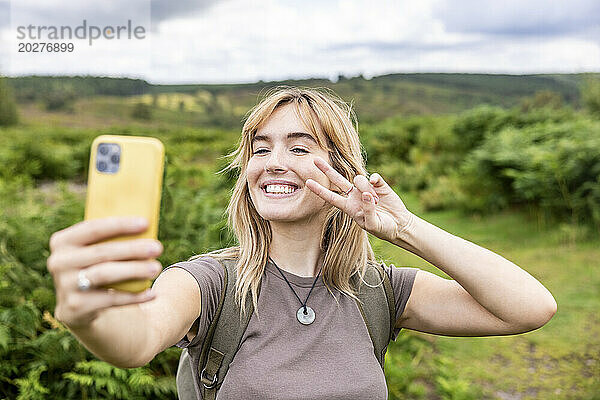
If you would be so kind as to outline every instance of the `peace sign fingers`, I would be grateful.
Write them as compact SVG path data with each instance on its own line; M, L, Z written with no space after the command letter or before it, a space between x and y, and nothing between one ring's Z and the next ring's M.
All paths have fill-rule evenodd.
M319 157L315 157L313 161L316 166L338 187L347 195L353 188L353 184L350 182L343 176L339 173L324 160Z
M354 180L355 184L349 181L326 162L326 161L319 157L315 157L314 163L329 179L333 183L343 191L345 197L324 187L311 179L306 180L306 185L317 195L338 208L347 211L349 204L347 199L353 198L358 194L357 200L360 200L362 192L369 192L376 203L379 201L378 196L367 178L361 175L356 176Z
M333 183L342 190L347 190L346 197L324 187L312 179L307 179L305 185L313 192L321 198L339 209L355 220L358 225L370 233L382 239L393 242L398 236L398 231L404 229L410 219L411 214L400 198L383 179L379 174L375 173L369 178L363 175L354 176L354 185L321 158L315 157L314 163L329 179Z
M338 208L342 210L345 210L348 199L322 186L322 185L311 179L306 180L305 185L312 191L324 200Z
M349 181L326 162L326 161L319 157L315 157L314 164L338 187L343 191L346 197L349 197L356 187L361 192L370 192L377 203L378 196L373 187L367 178L361 175L357 175L354 179L354 184Z

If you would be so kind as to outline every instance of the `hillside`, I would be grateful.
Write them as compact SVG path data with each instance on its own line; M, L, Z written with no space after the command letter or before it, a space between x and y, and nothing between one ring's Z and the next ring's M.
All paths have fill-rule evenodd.
M164 85L152 84L142 80L123 78L91 77L48 77L36 76L9 78L8 81L13 87L19 102L30 102L38 100L51 93L62 92L72 97L83 97L99 95L119 96L154 95L166 93L177 93L193 95L200 93L208 93L215 99L228 104L235 110L248 110L266 89L280 85L291 85L315 87L328 86L347 101L353 101L362 122L374 122L397 114L412 115L422 115L456 113L483 103L505 107L519 105L523 98L541 91L551 91L560 95L564 103L575 107L579 106L579 87L588 74L518 75L420 73L415 74L393 74L377 76L367 80L361 76L349 78L340 76L336 82L324 79L289 80L243 84L210 84ZM237 121L241 116L234 112Z

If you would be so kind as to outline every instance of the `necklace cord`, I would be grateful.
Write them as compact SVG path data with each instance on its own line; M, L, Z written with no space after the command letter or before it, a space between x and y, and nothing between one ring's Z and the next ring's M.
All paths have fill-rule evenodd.
M307 315L307 311L306 304L315 285L320 275L321 271L321 268L319 271L313 283L305 301L303 303L302 301L293 288L291 284L287 278L283 273L283 272L277 265L271 257L269 255L269 260L273 263L280 273L289 286L292 291L299 301L304 309L303 312L306 316Z

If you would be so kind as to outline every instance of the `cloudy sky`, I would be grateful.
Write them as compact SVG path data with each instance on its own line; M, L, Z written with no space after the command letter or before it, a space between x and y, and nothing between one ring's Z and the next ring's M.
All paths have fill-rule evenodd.
M244 0L114 0L92 1L68 0L0 0L0 72L10 76L34 74L83 74L140 77L154 83L249 82L291 78L353 76L361 73L368 77L393 72L458 72L525 73L600 71L600 0L506 0L502 1L470 0L422 0L416 1L342 0L338 1ZM18 53L18 47L44 39L17 39L18 26L81 26L84 19L90 24L103 28L124 25L131 19L133 26L142 26L146 33L142 40L122 38L117 40L98 39L89 46L89 38L64 40L75 45L72 53Z

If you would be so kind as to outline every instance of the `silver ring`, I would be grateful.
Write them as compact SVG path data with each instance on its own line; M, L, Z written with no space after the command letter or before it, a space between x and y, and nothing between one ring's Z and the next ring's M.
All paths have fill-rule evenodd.
M90 280L86 277L83 269L79 271L77 285L79 290L83 291L87 291L91 288L91 284Z
M353 190L355 186L353 184L350 189L346 192L344 192L345 196L348 196L352 190Z

